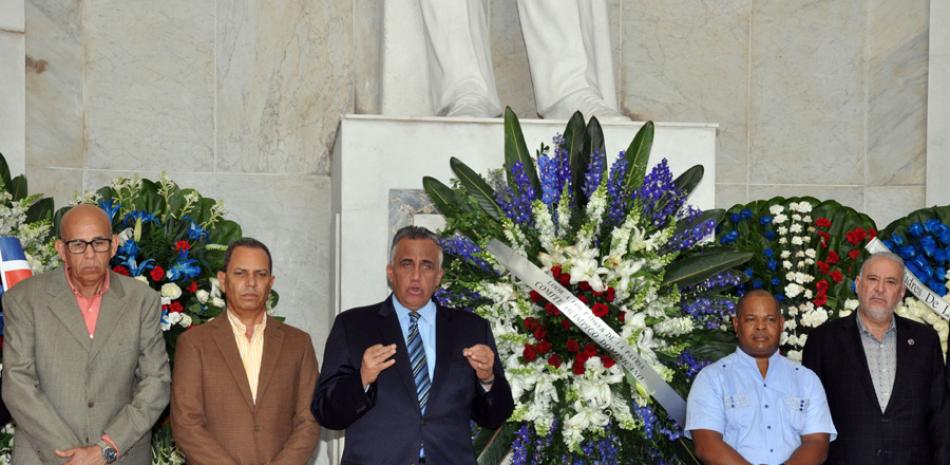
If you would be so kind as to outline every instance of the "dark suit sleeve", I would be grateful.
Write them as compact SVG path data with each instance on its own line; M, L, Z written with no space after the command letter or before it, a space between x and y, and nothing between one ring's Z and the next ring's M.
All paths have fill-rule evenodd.
M483 320L486 344L491 348L494 353L495 360L493 368L494 376L494 381L490 390L486 392L475 380L476 388L480 394L475 398L472 409L472 419L482 427L492 429L501 427L514 411L514 403L510 386L504 374L503 363L498 354L495 342L488 322Z
M814 330L809 336L803 349L802 360L802 364L814 372L821 379L823 379L823 375L821 365L821 347L819 347L822 342L822 331L818 330Z
M370 386L369 391L364 391L361 380L359 366L362 360L362 354L350 354L345 325L342 315L336 318L325 346L323 369L319 377L311 405L312 413L320 425L329 429L342 430L347 428L367 411L374 406L376 389L375 384ZM358 358L353 360L354 355Z
M950 465L950 404L948 404L948 397L946 371L945 363L941 349L939 339L934 331L930 330L928 337L932 340L931 363L930 410L932 412L930 420L930 433L934 451L933 464Z

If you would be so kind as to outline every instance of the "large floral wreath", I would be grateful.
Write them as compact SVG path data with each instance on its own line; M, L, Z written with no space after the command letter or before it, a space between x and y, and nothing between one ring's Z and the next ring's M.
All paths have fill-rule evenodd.
M703 175L699 165L674 180L665 159L647 173L647 162L653 137L653 123L647 123L631 143L608 167L600 125L593 117L587 126L578 112L561 135L554 137L553 149L543 144L535 158L529 157L517 118L509 109L505 116L505 180L497 172L488 182L456 158L450 162L457 177L452 188L432 178L424 178L424 188L448 221L442 245L446 255L444 286L435 297L446 305L471 309L490 321L516 403L515 413L501 432L476 431L475 438L480 463L496 463L511 447L514 463L655 463L691 460L690 447L682 441L682 431L651 398L646 387L627 374L614 358L536 292L509 274L484 248L491 239L501 240L550 274L602 319L681 395L687 394L689 382L706 362L734 349L730 335L719 330L734 309L734 299L726 293L745 278L731 268L748 260L751 254L701 244L713 231L723 211L700 211L684 203Z

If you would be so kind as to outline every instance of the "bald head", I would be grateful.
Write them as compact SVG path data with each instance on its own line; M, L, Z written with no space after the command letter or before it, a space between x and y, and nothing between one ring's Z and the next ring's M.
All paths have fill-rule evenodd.
M104 210L95 205L81 204L71 208L63 215L60 225L60 238L66 240L72 239L71 235L79 226L88 227L92 227L101 232L102 237L109 237L111 234L111 222Z
M736 313L736 318L740 317L744 308L750 307L756 304L761 305L765 305L774 310L776 314L781 315L781 312L779 303L771 293L762 289L756 289L748 292L741 297L738 303Z

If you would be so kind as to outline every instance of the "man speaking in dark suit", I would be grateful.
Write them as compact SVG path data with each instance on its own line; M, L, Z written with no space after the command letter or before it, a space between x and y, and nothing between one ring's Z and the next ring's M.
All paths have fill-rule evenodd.
M950 435L947 425L945 367L938 337L932 328L895 315L894 310L904 294L904 266L900 257L890 253L877 253L866 260L856 281L859 309L853 315L824 323L810 334L804 348L803 364L818 374L826 392L833 420L839 434L837 440L831 444L826 465L907 465L948 464L947 445Z
M442 278L442 252L436 235L423 227L409 226L399 230L393 238L387 276L393 292L384 302L343 312L335 320L325 347L323 370L319 378L312 405L313 413L320 424L331 429L346 430L342 465L422 464L453 465L475 464L469 419L486 428L499 428L513 412L512 393L498 358L489 323L475 314L443 307L433 302L432 297Z

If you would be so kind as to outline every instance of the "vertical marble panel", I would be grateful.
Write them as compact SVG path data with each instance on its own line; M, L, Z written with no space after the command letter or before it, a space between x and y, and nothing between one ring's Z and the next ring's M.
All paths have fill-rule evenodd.
M867 2L863 0L825 0L809 2L772 1L755 2L753 11L750 101L750 179L765 183L841 184L864 184L865 61Z
M876 223L879 229L883 229L894 220L901 218L915 210L925 207L925 189L923 185L910 185L908 186L870 186L865 189L865 204L863 212L869 215Z
M83 3L83 43L84 51L85 131L88 167L112 169L160 169L170 166L186 166L197 171L209 171L212 167L213 155L214 58L213 53L215 16L213 3L184 0L149 1L104 0Z
M380 114L379 99L380 73L380 45L382 29L382 3L376 0L353 0L353 76L355 89L354 102L354 112L358 114Z
M83 170L75 168L58 168L42 167L27 165L26 175L29 180L29 193L41 193L45 196L53 198L56 209L72 203L77 196L83 192Z
M24 32L25 21L24 16L24 0L4 0L0 2L0 31L13 32Z
M244 235L257 238L269 246L274 260L275 289L281 297L275 313L287 317L287 322L311 334L317 354L322 354L324 343L329 331L333 316L329 299L329 290L331 278L330 259L330 180L325 176L219 174L214 177L216 198L223 201L230 218L242 225Z
M746 184L716 184L716 190L715 207L717 208L728 209L737 204L749 203L749 198Z
M27 39L26 44L26 129L27 163L28 167L59 167L82 168L84 159L82 73L81 10L80 2L64 2L60 0L27 0L26 5Z
M516 2L509 0L488 0L491 50L497 89L503 106L509 106L522 118L537 118L537 112L527 53L524 41Z
M747 101L750 0L680 0L665 2L655 2L647 0L625 0L623 7L623 99L626 108L641 120L704 122L718 123L717 146L717 183L747 183Z
M352 2L313 2L308 0L256 1L220 0L217 4L216 58L217 66L217 170L230 172L269 173L328 173L330 153L340 115L353 110L352 42Z
M927 95L929 24L929 2L925 0L891 1L877 0L869 2L868 57L867 146L868 170L867 185L897 185L922 184L925 178L927 125Z
M813 185L749 185L749 200L755 200L768 199L775 196L791 197L796 196L812 196L820 200L835 200L844 205L849 206L859 211L864 211L865 189L860 186L835 186Z
M950 15L950 1L932 1L930 7L930 51L928 89L927 174L926 205L938 204L943 205L950 204L950 191L946 185L946 177L950 170L950 24L946 20Z
M25 33L0 29L0 64L0 100L0 152L4 155L12 173L17 174L23 172L25 167L25 68L24 64L25 50Z

